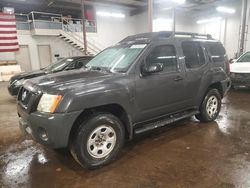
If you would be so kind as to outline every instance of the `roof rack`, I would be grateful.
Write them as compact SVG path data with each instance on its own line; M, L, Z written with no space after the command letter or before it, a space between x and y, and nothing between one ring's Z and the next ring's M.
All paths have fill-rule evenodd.
M149 43L153 40L157 39L168 38L177 36L179 36L177 35L186 37L188 36L192 38L197 38L210 40L214 40L211 35L202 34L187 32L180 32L164 31L160 31L162 32L157 32L143 33L131 36L126 37L126 38L119 42L119 44L123 43L138 42Z
M209 34L200 34L196 33L182 32L174 32L173 35L176 36L176 35L189 36L193 38L200 38L213 39L211 35Z

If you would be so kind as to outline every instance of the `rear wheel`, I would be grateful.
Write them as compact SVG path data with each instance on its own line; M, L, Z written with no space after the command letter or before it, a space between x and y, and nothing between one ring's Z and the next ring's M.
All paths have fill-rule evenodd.
M103 114L98 114L91 117L80 125L79 128L73 137L70 146L70 150L72 155L78 163L87 168L92 169L100 167L109 163L114 160L122 147L124 143L125 135L124 126L118 118L111 114L101 113Z
M196 118L201 121L204 122L209 122L214 121L217 117L220 111L221 107L221 96L218 90L216 89L212 89L210 90L209 90L204 99L200 107L200 114L196 115Z

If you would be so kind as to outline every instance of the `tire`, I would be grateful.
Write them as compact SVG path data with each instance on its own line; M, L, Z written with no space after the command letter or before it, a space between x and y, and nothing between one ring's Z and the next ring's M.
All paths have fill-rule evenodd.
M114 160L117 156L124 144L125 136L125 132L124 127L120 120L115 116L111 114L105 113L100 113L94 115L84 122L82 122L72 138L70 145L70 151L75 160L82 166L85 168L92 169L98 168L108 164Z
M210 90L209 90L204 98L202 103L200 107L200 114L196 115L195 117L202 122L210 122L215 120L219 114L219 113L221 109L221 96L218 90L216 89L212 89Z

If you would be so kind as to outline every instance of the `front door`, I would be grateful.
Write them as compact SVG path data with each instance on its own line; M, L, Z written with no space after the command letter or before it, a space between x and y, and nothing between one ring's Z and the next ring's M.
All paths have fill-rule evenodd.
M183 68L179 61L176 48L174 44L164 44L155 46L151 49L145 60L143 64L147 66L151 65L155 63L159 63L163 65L163 71L142 76L138 76L136 79L135 99L137 108L137 114L139 114L136 118L136 122L140 122L149 119L166 114L177 111L185 107L185 99L184 80L185 82Z

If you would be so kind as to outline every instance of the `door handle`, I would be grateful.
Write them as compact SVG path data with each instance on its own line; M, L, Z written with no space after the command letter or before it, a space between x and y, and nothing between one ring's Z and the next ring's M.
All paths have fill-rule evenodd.
M183 77L179 76L178 76L174 78L174 81L179 81L183 80Z

